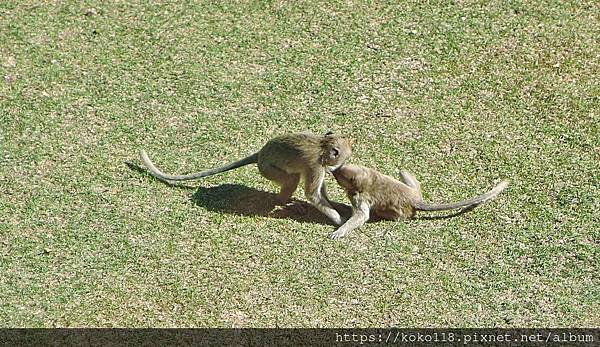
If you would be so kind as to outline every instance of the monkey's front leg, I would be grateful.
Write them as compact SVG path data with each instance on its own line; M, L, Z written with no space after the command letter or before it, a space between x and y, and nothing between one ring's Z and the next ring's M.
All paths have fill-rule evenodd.
M353 212L351 218L334 232L332 233L330 237L335 240L342 238L350 232L355 229L361 226L369 220L370 216L370 207L368 203L357 195L356 195L351 198L352 208Z
M324 214L337 225L342 225L344 222L338 212L331 205L324 194L323 195L324 189L323 187L324 183L325 173L324 170L319 173L310 172L305 177L305 191L306 197L312 205L316 207L318 210Z
M329 201L319 194L311 194L306 196L307 198L313 206L328 217L332 221L337 225L341 225L345 222L340 215L337 210L336 210L330 205Z

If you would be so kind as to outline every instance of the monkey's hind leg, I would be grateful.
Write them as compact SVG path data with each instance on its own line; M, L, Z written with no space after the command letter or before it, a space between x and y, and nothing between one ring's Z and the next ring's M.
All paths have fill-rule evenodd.
M280 192L277 196L277 204L281 206L286 206L290 201L294 192L296 190L300 180L300 174L289 174L283 170L273 165L268 164L259 166L259 170L264 177L274 182L280 186ZM298 204L294 203L289 205L292 206L297 213L302 214L306 214L306 209Z
M281 176L280 180L275 181L280 185L280 192L278 195L278 200L280 204L285 204L291 200L293 194L296 190L300 180L300 174L286 174Z
M418 193L420 198L422 199L422 195L420 185L420 183L413 174L409 173L408 171L402 170L400 174L401 174L401 180L408 186L417 190Z

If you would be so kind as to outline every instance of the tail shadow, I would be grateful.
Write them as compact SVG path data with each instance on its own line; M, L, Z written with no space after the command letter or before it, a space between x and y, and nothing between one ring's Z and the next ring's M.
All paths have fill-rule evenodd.
M227 213L236 215L251 216L258 216L287 219L292 219L301 222L315 223L329 225L333 224L329 219L314 207L308 203L297 200L292 201L294 205L299 204L304 212L298 212L294 206L277 206L276 194L259 190L238 184L224 184L212 187L199 187L197 191L192 195L191 199L196 205L201 206L210 211ZM334 205L340 212L344 212L340 207L345 205L339 204ZM350 215L349 208L348 209L346 214Z
M426 215L422 216L418 214L413 219L431 220L435 220L451 218L465 213L471 211L480 205L473 205L458 210L458 211L452 213L440 215Z
M138 165L135 164L128 161L124 161L123 163L128 166L129 169L149 176L161 182L166 185L180 189L194 189L197 187L185 185L178 183L174 183L167 181L161 180L156 178L150 173L146 170Z

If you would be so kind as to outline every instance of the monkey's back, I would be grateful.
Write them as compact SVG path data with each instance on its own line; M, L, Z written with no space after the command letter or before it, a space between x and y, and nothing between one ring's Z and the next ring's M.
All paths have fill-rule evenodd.
M289 173L299 173L307 167L318 165L316 159L319 155L320 145L320 137L309 133L298 133L279 136L272 139L267 142L258 153L258 163L259 169L265 165L269 165L274 166Z
M372 210L374 214L382 218L388 219L407 218L414 216L415 212L414 203L418 197L418 192L414 189L390 176L382 174L375 170L369 169L373 178L369 188L369 192L372 203Z

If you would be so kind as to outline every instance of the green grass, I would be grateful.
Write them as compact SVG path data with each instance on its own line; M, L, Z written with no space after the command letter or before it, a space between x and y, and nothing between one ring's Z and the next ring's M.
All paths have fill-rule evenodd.
M596 1L507 1L297 2L200 2L183 5L158 5L150 1L98 2L8 1L0 4L0 325L38 327L120 326L135 327L355 327L386 326L465 327L600 326L600 44L600 8ZM329 130L356 137L352 161L397 176L401 167L416 173L428 201L443 202L466 198L489 189L499 177L511 179L511 185L496 201L452 219L370 223L337 243L327 238L335 229L313 211L307 217L286 213L267 217L264 203L276 189L251 166L180 187L168 186L124 163L138 164L137 150L144 147L164 171L183 173L211 167L253 152L274 135L305 130L321 133ZM326 182L335 201L348 202L330 177Z

